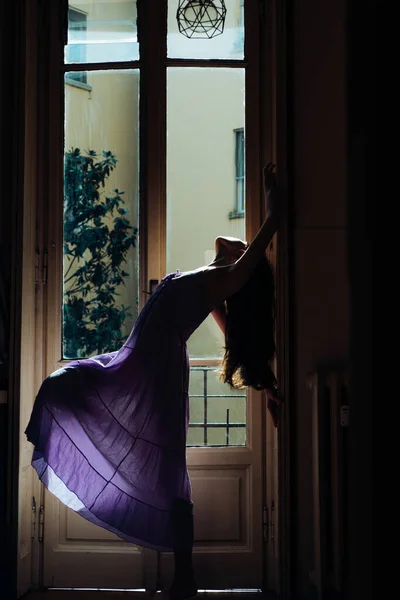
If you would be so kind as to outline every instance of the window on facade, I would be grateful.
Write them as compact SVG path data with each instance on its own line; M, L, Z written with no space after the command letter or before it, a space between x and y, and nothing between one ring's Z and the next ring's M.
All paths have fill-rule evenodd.
M229 214L230 218L237 218L244 217L245 205L245 144L244 129L242 128L234 131L235 143L234 141L235 155L235 193L234 210Z
M87 15L84 13L73 8L68 8L68 44L66 48L66 62L72 64L86 62L86 45L84 41L86 37L87 27ZM87 72L69 72L66 77L66 81L79 82L87 85Z
M240 4L238 8L237 25L235 32L236 36L235 37L234 45L234 49L239 52L243 49L244 45L244 0L240 0Z

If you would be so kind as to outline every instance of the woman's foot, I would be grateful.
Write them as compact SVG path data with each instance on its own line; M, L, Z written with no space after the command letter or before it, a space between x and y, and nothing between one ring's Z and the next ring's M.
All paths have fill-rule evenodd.
M167 593L168 600L187 600L193 597L197 594L198 589L195 581L192 577L184 580L174 581Z

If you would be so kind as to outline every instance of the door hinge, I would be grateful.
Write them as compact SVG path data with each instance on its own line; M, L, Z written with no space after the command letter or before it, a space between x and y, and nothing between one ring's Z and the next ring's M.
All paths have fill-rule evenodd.
M350 408L349 405L341 405L340 408L340 423L341 427L345 427L345 428L349 427Z
M39 528L38 539L39 543L43 543L44 535L44 507L45 506L41 505L39 511Z
M35 284L36 286L39 282L39 273L40 257L40 253L38 249L36 249L35 256Z
M47 285L48 277L48 252L46 248L43 252L43 258L41 272L42 270L42 283ZM39 283L40 261L40 250L36 248L35 257L35 285L37 286Z
M47 284L48 276L48 252L46 248L43 253L43 259L42 274L42 278L43 284Z
M267 506L263 506L263 537L264 543L268 542L270 537L272 544L275 540L275 525L274 520L275 506L273 500L271 504L271 509L270 514Z
M31 539L33 540L35 539L36 531L36 500L34 496L32 498L32 506L31 504L32 512L31 531Z
M263 509L263 537L264 543L267 543L268 539L268 510L267 506L264 506Z
M271 541L273 545L275 541L275 508L274 499L271 504L271 521L270 525L271 533Z

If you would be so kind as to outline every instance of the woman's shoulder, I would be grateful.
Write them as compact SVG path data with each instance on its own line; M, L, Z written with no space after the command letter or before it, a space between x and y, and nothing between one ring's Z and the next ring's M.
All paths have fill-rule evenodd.
M213 310L219 304L229 295L228 271L230 270L230 266L221 266L207 265L195 269L182 271L176 271L166 275L162 282L169 281L173 282L171 293L182 297L185 301L190 297L192 302L196 298L202 305L207 307L209 311Z

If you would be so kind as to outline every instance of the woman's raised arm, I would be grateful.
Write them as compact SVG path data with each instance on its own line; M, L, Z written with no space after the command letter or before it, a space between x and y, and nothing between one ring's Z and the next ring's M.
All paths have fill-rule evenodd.
M258 232L245 251L236 262L230 265L210 267L206 272L206 290L209 306L217 307L226 299L242 288L249 278L252 272L261 259L278 228L279 216L279 191L276 184L275 167L272 163L268 163L263 170L264 191L266 206L266 217Z

